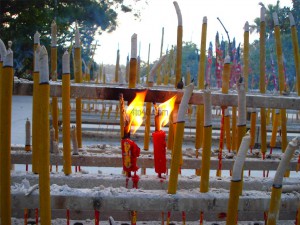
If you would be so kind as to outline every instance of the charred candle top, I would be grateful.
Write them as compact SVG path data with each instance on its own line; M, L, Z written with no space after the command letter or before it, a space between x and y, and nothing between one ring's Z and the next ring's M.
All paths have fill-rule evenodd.
M249 24L247 20L244 26L244 32L249 32Z
M62 70L63 74L70 74L70 57L68 51L65 51L62 58Z
M204 126L211 126L212 124L212 120L211 103L211 91L209 89L205 89L204 92Z
M7 54L6 48L5 45L1 39L0 40L0 61L3 61Z
M34 72L38 72L40 71L39 64L40 64L39 61L40 48L41 48L40 44L38 44L36 49L34 53L35 54L34 61L35 59L34 64Z
M261 22L265 22L265 12L266 10L264 6L262 6L260 12L260 20Z
M289 16L290 24L291 28L293 26L295 26L295 21L292 13L290 11Z
M272 16L273 14L273 18L274 24L276 26L279 26L279 22L277 13L275 12L273 12Z
M40 34L37 30L36 33L34 35L34 44L40 44Z
M131 58L136 59L137 57L137 34L134 33L131 38Z
M80 35L79 30L76 24L75 38L75 48L80 48Z
M49 83L49 73L48 58L48 54L46 49L45 46L41 46L39 57L40 62L39 60L40 76L40 84L45 83Z
M181 11L177 2L175 0L173 3L177 14L178 22L178 26L182 26L182 18Z

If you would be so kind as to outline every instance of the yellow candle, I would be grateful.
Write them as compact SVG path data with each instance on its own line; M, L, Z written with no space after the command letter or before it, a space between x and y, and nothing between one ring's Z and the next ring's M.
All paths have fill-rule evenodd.
M182 18L181 12L178 4L175 0L173 3L176 11L178 20L177 37L177 43L176 60L176 75L175 84L175 88L177 88L177 85L181 78L181 74L182 58L182 37L183 33Z
M52 81L57 81L57 26L55 21L53 21L51 25L51 69L50 74L51 72L51 77ZM59 132L58 125L58 101L57 97L53 97L52 100L52 123L55 130L55 140L58 141Z
M1 150L0 165L1 165L0 176L1 199L0 206L1 224L11 224L11 177L10 173L11 165L11 123L12 103L12 99L13 79L13 53L10 48L6 51L5 46L0 38L1 43L0 43L3 47L4 52L1 52L1 56L3 59L3 63L2 74L3 76L1 80L0 97L1 106L0 107L1 111L0 124L0 146Z
M39 162L38 158L39 156L39 152L38 141L40 140L39 136L41 132L39 132L39 130L41 126L39 123L40 119L39 120L40 115L38 112L38 106L40 105L39 82L39 50L40 52L39 37L40 35L37 31L34 36L34 62L33 83L33 96L32 103L33 101L32 112L32 172L34 173L38 173Z
M235 151L237 150L237 109L234 105L232 108L232 150Z
M231 150L231 139L230 124L230 115L227 108L226 110L225 108L224 124L225 130L226 142L226 146L229 151Z
M120 58L119 49L117 51L117 56L115 70L115 82L118 83L119 82L118 78L119 76L118 71L119 73L119 62Z
M136 86L137 68L137 35L135 34L133 34L131 38L131 55L130 64L129 81L129 88L135 88Z
M222 93L224 94L228 94L229 88L230 71L230 57L228 54L225 58L224 63L224 67L222 77Z
M157 85L161 85L162 80L162 76L163 76L161 73L161 66L159 66L157 70ZM162 56L163 47L164 37L164 26L162 29L161 47L160 48L160 59Z
M294 18L291 12L289 14L291 30L292 39L293 47L294 57L296 73L296 79L297 91L299 97L300 95L300 64L299 49L298 38L297 34L297 30L295 24Z
M251 139L250 144L250 148L253 148L255 144L255 140L256 126L256 111L254 108L252 112L251 111L250 123L251 121L250 128L250 135Z
M285 89L284 70L283 58L282 51L281 39L280 34L280 30L277 13L275 11L273 14L273 18L275 27L274 29L275 35L276 49L278 65L279 83L279 88L280 94L283 94L283 92ZM281 144L282 151L284 152L287 145L287 141L286 122L286 111L285 109L281 109L281 128L282 132L281 135L282 139Z
M280 117L279 110L276 110L276 113L274 118L273 121L272 133L270 143L270 147L272 148L276 146L276 140L278 128Z
M65 175L68 175L72 173L71 166L71 156L70 135L70 61L68 52L66 51L63 56L62 63L62 68L63 72L62 77L62 108L63 130L63 158L64 158L63 162L64 162L63 166Z
M247 21L244 26L244 54L243 52L244 58L244 67L243 71L245 82L245 87L246 93L248 90L248 83L249 65L249 24Z
M265 44L266 40L266 34L265 13L265 9L263 6L261 9L261 13L260 20L261 18L260 27L260 81L259 85L261 94L265 94L265 67L266 61L265 57L266 52L266 48ZM261 108L260 111L260 116L261 124L260 128L261 138L261 151L264 157L265 154L267 150L267 136L266 123L266 112L265 108Z
M76 28L75 39L75 54L74 52L75 58L75 72L74 70L75 76L75 83L81 83L82 81L82 68L81 51L80 40L80 36L78 28ZM82 148L82 126L81 122L82 120L81 116L82 108L81 110L82 105L81 102L81 98L76 98L76 130L78 146L80 148Z
M204 111L205 109L204 118L204 138L205 142L203 144L202 160L201 169L201 177L200 188L200 192L205 193L203 192L208 192L209 188L209 183L210 163L211 152L212 132L212 122L211 101L211 94L210 90L205 90L204 93Z
M43 130L40 135L41 140L39 144L41 151L39 155L39 194L40 212L41 224L46 225L51 225L51 214L50 191L50 175L49 171L50 155L50 137L49 117L49 112L50 86L48 80L49 75L48 62L48 54L46 48L42 45L40 55L40 95L41 103L39 107L40 118Z

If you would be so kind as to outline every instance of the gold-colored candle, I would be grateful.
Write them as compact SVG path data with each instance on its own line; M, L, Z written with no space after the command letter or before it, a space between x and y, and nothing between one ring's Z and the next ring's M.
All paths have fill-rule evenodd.
M137 34L133 34L131 38L131 57L130 61L129 84L129 88L134 88L136 87L137 71Z

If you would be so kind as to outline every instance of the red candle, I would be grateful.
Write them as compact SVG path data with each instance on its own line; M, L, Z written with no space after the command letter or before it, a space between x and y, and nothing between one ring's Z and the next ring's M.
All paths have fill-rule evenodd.
M164 131L160 130L152 133L154 150L154 162L155 172L158 173L158 176L161 177L161 173L166 173L167 168L166 167L166 134Z
M131 172L136 172L139 168L137 165L137 157L139 157L140 153L140 149L135 142L128 138L124 138L126 139L122 139L122 154L123 170L126 171L129 178L131 176Z
M155 172L158 173L158 177L161 178L161 174L167 172L166 163L166 136L165 132L161 130L161 127L165 125L169 122L169 117L171 113L173 110L176 98L176 95L171 98L158 106L154 103L155 115L155 132L152 133L153 140L154 154L154 164Z

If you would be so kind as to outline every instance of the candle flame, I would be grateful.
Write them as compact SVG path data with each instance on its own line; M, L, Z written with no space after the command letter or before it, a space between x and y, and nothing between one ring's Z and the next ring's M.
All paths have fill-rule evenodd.
M129 122L129 124L126 131L127 132L129 133L131 128L132 134L134 134L141 125L143 123L144 111L143 109L145 97L147 92L147 89L146 91L138 92L137 91L136 95L134 99L127 108L126 111L126 117L128 118Z
M177 96L175 94L173 97L163 103L162 103L158 106L159 114L159 128L163 127L164 126L169 122L169 118L174 108L175 103L176 99Z

